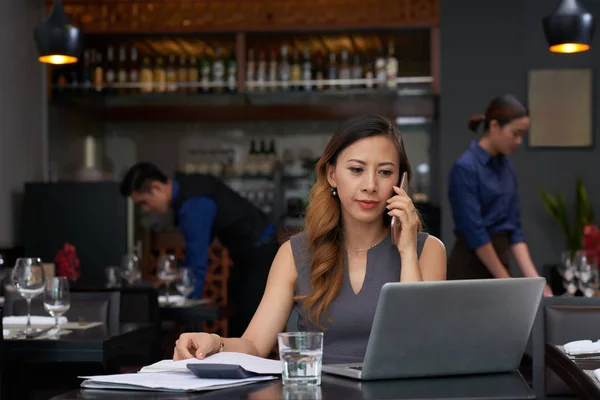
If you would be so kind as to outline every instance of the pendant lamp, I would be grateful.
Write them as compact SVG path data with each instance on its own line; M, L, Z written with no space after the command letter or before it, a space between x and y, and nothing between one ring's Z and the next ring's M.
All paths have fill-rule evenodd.
M83 44L83 32L78 28L74 26L66 14L62 4L62 0L55 0L52 10L46 21L34 30L34 36L39 55L39 61L43 63L56 64L68 64L77 62L82 50Z
M550 51L560 53L575 53L589 50L594 32L594 17L582 6L578 0L561 0L560 3L553 13L543 19L543 27Z

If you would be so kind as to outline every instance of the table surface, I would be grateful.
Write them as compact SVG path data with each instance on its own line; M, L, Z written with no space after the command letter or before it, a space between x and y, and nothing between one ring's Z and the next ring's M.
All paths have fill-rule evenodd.
M299 388L283 386L279 380L227 389L190 393L84 389L77 390L55 397L54 400L69 400L82 399L109 400L138 398L151 399L204 399L220 400L233 399L316 399L427 399L450 400L500 400L535 399L534 394L518 371L512 373L454 377L373 381L365 382L323 374L321 386Z
M570 357L562 350L562 346L546 345L545 353L546 359L546 365L562 379L581 399L596 399L600 398L600 382L588 372L600 368L600 358L576 358Z
M80 330L73 330L69 333L52 339L23 339L19 340L11 339L4 341L8 359L32 362L52 362L57 361L80 362L104 362L108 358L117 355L120 348L150 341L158 334L158 326L154 324L122 323L114 327L108 327L102 325Z

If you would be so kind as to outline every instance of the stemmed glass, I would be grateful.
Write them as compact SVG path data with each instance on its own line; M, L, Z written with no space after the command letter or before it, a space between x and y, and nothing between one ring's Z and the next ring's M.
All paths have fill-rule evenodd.
M162 255L158 258L156 270L158 278L165 283L165 302L167 305L170 303L169 298L169 291L170 283L176 280L178 275L175 256L171 254L166 255Z
M564 296L572 296L576 293L577 289L577 260L579 256L577 251L572 258L569 251L562 252L562 258L561 262L558 266L557 270L562 278L562 284L566 291Z
M17 258L11 277L12 283L21 295L21 296L25 298L27 303L27 323L24 333L27 335L34 333L31 324L31 300L43 292L46 281L45 275L40 258Z
M44 307L47 312L55 318L55 324L54 329L58 331L60 330L59 321L59 317L66 313L70 307L70 298L69 283L66 277L54 277L46 282L44 293Z
M195 287L196 281L194 274L191 268L187 267L181 267L178 272L178 276L176 284L176 287L179 293L185 298L193 291Z
M121 270L122 276L130 285L136 282L141 279L141 271L139 265L139 258L134 254L123 256L121 264Z

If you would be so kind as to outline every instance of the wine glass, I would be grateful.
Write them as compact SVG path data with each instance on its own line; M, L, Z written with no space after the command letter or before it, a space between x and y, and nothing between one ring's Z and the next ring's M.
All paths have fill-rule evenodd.
M66 313L70 307L70 298L69 283L66 277L54 277L46 282L44 293L44 308L49 314L55 318L55 325L53 329L60 330L59 323L59 317Z
M194 274L191 268L187 267L180 267L178 273L178 278L176 283L176 287L179 293L185 298L193 291L195 287L196 281Z
M121 264L121 272L122 276L130 285L136 282L141 279L141 271L139 265L139 258L134 254L123 256Z
M170 283L177 279L177 269L175 256L171 254L166 255L162 255L158 258L157 263L156 272L159 279L165 283L165 302L168 306L169 302L169 291Z
M22 297L26 298L27 306L27 323L24 333L28 335L34 332L31 326L31 300L43 292L46 280L42 263L40 258L18 258L11 275L11 279L13 284Z

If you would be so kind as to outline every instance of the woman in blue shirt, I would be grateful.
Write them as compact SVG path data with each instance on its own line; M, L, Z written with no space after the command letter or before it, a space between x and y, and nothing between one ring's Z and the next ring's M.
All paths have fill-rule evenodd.
M449 175L449 196L455 227L456 242L449 257L447 273L449 279L509 278L509 256L511 252L525 277L538 277L539 275L532 260L522 231L519 210L517 179L513 166L507 156L514 152L521 143L525 134L529 130L530 119L526 108L512 95L504 95L493 99L488 106L485 114L472 116L468 122L468 128L476 133L483 124L483 134L478 141L473 140L468 148L455 162ZM553 294L547 285L543 295L548 296Z

